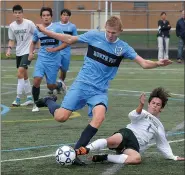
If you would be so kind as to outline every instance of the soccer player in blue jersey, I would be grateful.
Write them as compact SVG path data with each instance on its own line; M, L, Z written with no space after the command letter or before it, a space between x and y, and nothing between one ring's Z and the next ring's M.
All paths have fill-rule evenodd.
M68 9L63 9L61 12L61 17L60 15L61 21L56 23L61 27L62 31L63 29L64 34L68 34L73 36L77 36L77 30L76 25L72 23L69 21L71 16L71 11ZM64 83L65 77L66 79L66 74L69 68L70 61L71 55L71 47L69 46L64 49L60 50L61 59L60 74L59 79L63 82L63 86L62 87L63 91L66 92L67 88ZM47 51L51 52L55 51L53 52L57 51L57 48L47 48ZM51 94L54 92L52 91L47 92L50 94Z
M40 40L40 49L38 53L38 58L36 62L33 76L34 78L32 90L32 94L34 99L34 102L38 100L39 99L40 89L40 85L42 80L44 76L46 76L47 86L50 89L60 89L62 86L62 82L57 82L56 84L57 75L60 65L61 59L59 51L55 52L49 52L45 49L48 47L60 47L61 45L59 45L59 41L55 39L48 36L36 29L34 32L32 42L30 47L29 60L33 60L33 52L35 48L37 42ZM42 7L40 13L42 24L40 24L48 29L48 30L53 31L59 33L63 33L62 29L57 25L52 23L52 9L48 7ZM40 110L39 109L36 105L34 105L32 111L32 112L36 112ZM61 44L65 46L67 46L66 42Z
M83 34L77 36L73 36L65 34L59 34L50 31L41 25L37 25L40 31L54 38L70 44L74 43L78 41L88 43L88 49L86 54L84 58L84 63L82 67L75 80L68 91L61 105L61 106L55 103L56 99L57 98L47 97L40 99L36 102L36 105L41 107L46 106L49 108L50 113L54 116L55 120L60 122L64 122L69 119L70 116L73 111L83 108L87 104L89 107L89 115L92 116L92 119L88 125L84 130L75 146L75 149L83 145L87 145L93 136L95 135L105 118L105 114L107 109L108 101L108 96L107 94L110 80L114 78L116 74L121 61L126 58L133 60L141 66L142 68L147 69L155 68L161 66L166 66L172 63L172 61L164 59L158 61L154 61L146 60L141 57L125 42L119 39L118 36L122 33L123 27L121 20L117 16L112 16L106 21L105 28L105 32L98 31L92 30Z

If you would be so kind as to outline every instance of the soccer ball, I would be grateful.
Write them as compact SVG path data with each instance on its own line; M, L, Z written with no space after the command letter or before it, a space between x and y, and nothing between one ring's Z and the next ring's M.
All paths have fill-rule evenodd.
M56 156L56 162L62 165L73 165L71 164L75 161L76 155L75 150L70 146L65 145L60 147L56 150L55 158Z

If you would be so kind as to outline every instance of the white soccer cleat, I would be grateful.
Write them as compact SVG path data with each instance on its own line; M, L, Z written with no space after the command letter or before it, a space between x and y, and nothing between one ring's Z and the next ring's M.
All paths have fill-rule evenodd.
M16 106L16 107L20 106L20 98L16 98L16 99L17 100L13 101L12 106Z
M34 103L33 107L32 112L39 112L39 109Z
M21 106L25 106L32 105L34 104L33 100L27 100L27 101L21 104Z

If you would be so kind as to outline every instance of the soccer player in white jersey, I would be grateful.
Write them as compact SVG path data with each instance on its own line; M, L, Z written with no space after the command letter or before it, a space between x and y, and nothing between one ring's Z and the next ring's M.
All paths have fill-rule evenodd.
M29 20L23 18L23 8L19 5L14 5L12 11L13 9L13 15L15 19L15 21L10 24L8 32L9 40L8 45L8 49L6 53L7 58L11 55L12 46L13 47L15 42L16 40L16 63L18 71L17 75L18 79L17 90L17 96L15 100L12 104L14 106L20 106L20 99L24 91L27 96L27 99L25 103L21 104L23 106L25 106L33 104L33 102L31 94L31 87L30 82L28 76L28 66L30 63L30 61L28 61L29 49L34 30L35 30L35 26L33 22Z
M62 89L66 94L67 88L65 84L64 81L66 77L67 71L69 70L69 66L71 57L71 47L70 45L64 49L60 50L61 60L60 73L59 78L63 83ZM76 25L72 23L69 21L71 16L71 11L68 9L64 9L61 11L60 20L61 18L60 22L55 23L58 24L61 28L63 30L64 34L68 34L73 36L77 36L77 30ZM57 48L48 48L46 49L50 52L57 51ZM53 91L50 91L47 93L52 94L53 94ZM60 93L59 91L58 93Z
M138 107L134 110L130 112L128 116L131 121L131 123L126 126L126 128L121 129L106 139L99 139L93 142L85 147L82 147L76 150L78 155L83 155L95 150L100 150L108 147L110 149L116 150L117 155L108 154L102 155L95 155L91 158L93 162L101 162L106 160L110 162L123 164L137 164L141 163L141 157L140 152L143 152L147 147L151 139L155 139L157 148L162 154L166 159L179 160L184 160L184 158L174 155L165 135L165 131L162 123L160 122L159 117L160 114L167 103L169 95L170 94L161 87L160 87L153 90L148 100L148 109L147 111L143 109L145 102L145 94L143 93L140 97L140 101Z
M46 97L37 101L36 106L42 107L47 106L57 122L64 122L68 120L73 111L78 110L82 108L87 104L89 108L88 115L92 117L92 119L82 133L79 140L75 146L75 150L76 149L82 146L86 146L90 140L96 133L103 122L105 118L105 116L108 106L108 93L109 83L116 75L119 66L122 60L127 58L133 60L145 69L155 68L161 66L166 66L172 63L172 61L164 59L157 61L146 60L141 57L135 52L133 48L123 41L118 38L122 31L123 27L121 20L115 16L111 16L107 21L105 25L106 31L102 31L92 30L85 33L77 36L73 36L65 34L58 34L54 32L48 30L41 25L37 25L40 31L41 31L47 35L54 38L66 43L71 44L77 42L77 41L87 43L88 45L88 49L86 54L84 58L84 63L75 80L68 91L61 105L61 106L54 102L56 100Z

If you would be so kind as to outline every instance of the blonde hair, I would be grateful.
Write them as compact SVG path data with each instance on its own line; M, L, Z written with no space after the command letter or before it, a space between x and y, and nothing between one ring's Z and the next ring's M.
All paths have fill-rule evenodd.
M115 27L117 27L121 32L123 29L123 25L121 19L116 16L111 16L106 22L106 26Z

